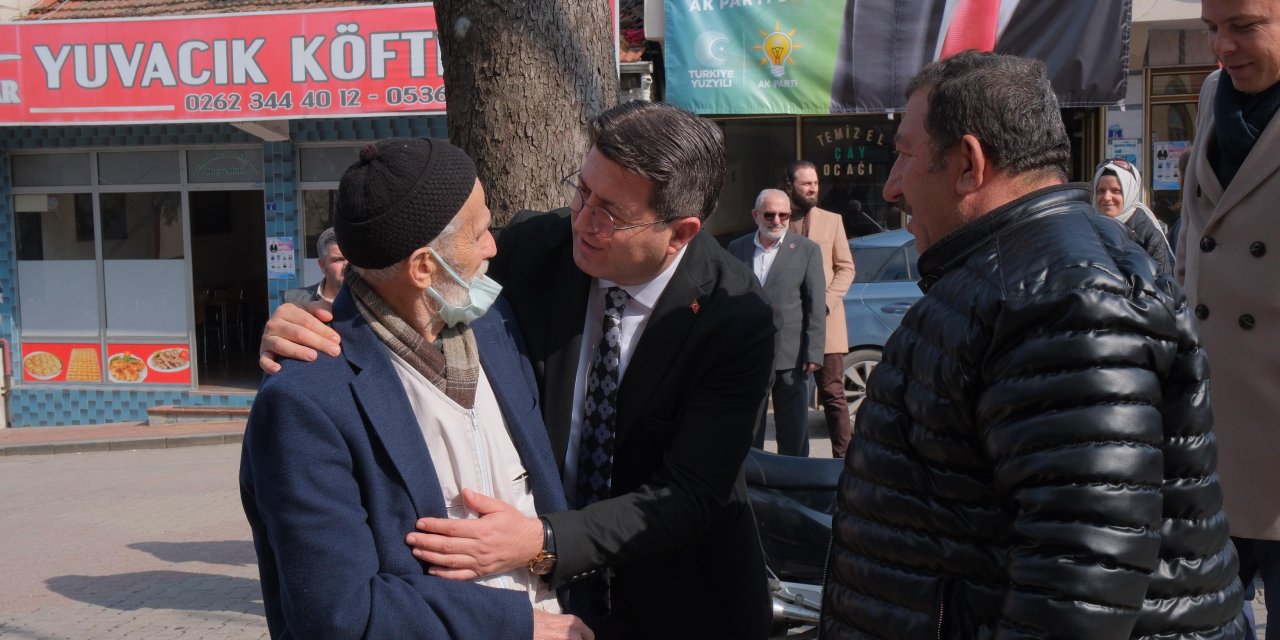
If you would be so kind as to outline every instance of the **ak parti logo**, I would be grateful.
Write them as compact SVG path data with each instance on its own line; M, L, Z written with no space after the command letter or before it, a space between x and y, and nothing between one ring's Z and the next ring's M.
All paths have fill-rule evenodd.
M4 66L0 66L0 100L0 104L17 104L21 103L18 90L19 86L17 80L2 78L5 70ZM21 56L17 54L7 53L0 53L0 65L4 63L21 60Z
M771 74L775 78L782 78L785 73L787 64L795 64L792 54L795 49L803 48L803 45L795 41L794 37L796 33L795 28L784 32L780 23L776 23L771 33L760 28L759 32L763 39L762 43L752 48L763 52L765 56L761 61L761 65L769 65Z

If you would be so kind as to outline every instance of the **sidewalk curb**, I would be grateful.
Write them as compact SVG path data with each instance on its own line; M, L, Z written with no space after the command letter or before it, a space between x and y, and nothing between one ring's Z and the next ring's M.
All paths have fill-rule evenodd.
M0 445L0 457L24 455L42 455L68 453L76 453L171 448L228 444L240 444L243 440L243 432L219 434L200 434L92 440L26 444Z

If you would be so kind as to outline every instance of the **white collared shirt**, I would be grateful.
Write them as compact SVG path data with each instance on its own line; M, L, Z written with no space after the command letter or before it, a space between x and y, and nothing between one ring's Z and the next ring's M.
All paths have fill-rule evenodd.
M577 471L577 458L582 429L586 381L594 354L602 335L605 291L616 284L608 280L593 279L584 320L583 336L575 380L572 416L564 469L564 486L570 507L576 505ZM673 276L687 249L687 245L678 252L670 265L649 282L630 286L621 286L631 297L624 308L621 322L619 378L621 382L635 348L656 304Z
M774 243L770 247L766 247L761 243L759 231L753 235L753 240L755 248L753 256L752 265L753 271L762 286L766 283L768 274L786 235L785 229L783 235Z
M475 519L478 515L465 507L461 493L466 488L505 501L527 517L537 517L536 505L529 479L487 376L481 366L477 383L474 408L466 409L456 403L411 365L384 344L382 344L405 391L423 436L439 482L448 517L455 519ZM487 586L526 592L533 607L551 613L561 613L556 591L545 581L531 573L527 567L518 567L506 572L476 578L471 581Z

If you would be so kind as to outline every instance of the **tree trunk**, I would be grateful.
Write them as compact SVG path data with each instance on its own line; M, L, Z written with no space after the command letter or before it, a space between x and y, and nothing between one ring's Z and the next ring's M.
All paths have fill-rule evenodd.
M592 117L617 103L618 88L610 4L607 0L438 0L436 7L447 94L449 138L474 158L494 219L493 226L503 226L515 212L525 208L547 210L567 205L567 195L558 180L578 169L587 149L586 126Z

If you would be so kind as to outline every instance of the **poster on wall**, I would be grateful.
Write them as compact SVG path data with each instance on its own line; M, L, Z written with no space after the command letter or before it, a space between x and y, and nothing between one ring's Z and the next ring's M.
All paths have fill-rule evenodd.
M1128 0L1076 0L1068 2L1001 1L994 31L964 28L965 20L953 20L957 3L932 0L839 0L771 2L745 0L664 0L664 45L667 101L701 114L802 114L903 111L907 86L916 73L930 62L970 48L1043 59L1061 106L1097 106L1115 104L1124 97L1132 3Z
M342 117L445 111L445 91L434 7L429 3L280 12L247 12L224 15L188 15L102 20L40 20L0 23L0 125L76 122L95 123L223 121Z
M1154 142L1152 153L1153 162L1152 179L1152 189L1157 191L1164 190L1177 190L1181 188L1181 178L1179 168L1179 160L1190 146L1190 141L1167 141L1165 142Z
M138 344L108 344L108 355L106 360L107 380L114 384L191 384L190 359L190 352L187 344Z
M1124 159L1141 171L1142 169L1139 156L1140 150L1141 140L1137 139L1132 139L1118 138L1118 139L1108 139L1108 159Z
M22 381L31 383L52 382L102 383L103 377L99 343L48 343L24 342L22 346Z
M296 277L296 261L293 237L268 237L266 245L269 279L290 279Z

